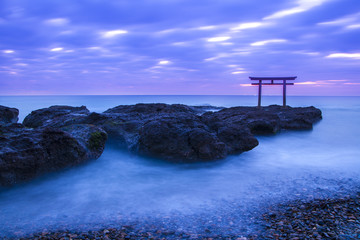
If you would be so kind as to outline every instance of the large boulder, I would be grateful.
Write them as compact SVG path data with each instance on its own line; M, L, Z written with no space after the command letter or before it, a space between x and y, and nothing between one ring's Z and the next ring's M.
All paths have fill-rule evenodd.
M215 133L209 130L209 129L196 115L190 114L179 113L171 115L163 116L160 118L155 118L145 122L139 132L139 138L137 146L137 151L142 154L155 157L179 162L200 161L210 160L224 158L227 154L225 146L225 143L221 142Z
M79 129L73 128L69 129L72 135L60 129L50 128L49 127L34 129L25 128L22 124L9 124L0 126L0 185L7 186L13 185L17 183L26 181L42 174L51 172L78 165L92 159L98 158L101 154L105 144L107 134L95 126L88 126L84 132L84 126L79 126ZM79 140L73 136L78 134Z
M15 108L11 108L4 106L0 105L0 125L6 124L17 123L18 120L19 110Z
M24 119L23 124L28 127L34 128L43 127L53 127L57 128L73 124L77 124L83 118L90 114L89 110L84 106L79 107L63 106L53 106L37 110L33 111Z

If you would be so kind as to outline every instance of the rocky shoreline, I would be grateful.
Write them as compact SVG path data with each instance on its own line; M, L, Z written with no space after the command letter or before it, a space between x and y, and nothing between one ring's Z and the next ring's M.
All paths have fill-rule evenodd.
M111 227L98 230L92 230L83 232L79 231L64 231L50 232L46 231L30 235L26 237L10 238L5 239L65 239L166 239L205 239L209 240L222 239L247 240L274 239L292 240L309 239L360 239L360 193L339 196L334 198L316 199L308 201L302 200L297 200L271 207L264 215L258 217L258 223L260 227L254 233L241 235L237 234L229 234L213 233L209 230L204 233L186 232L169 230L160 226L153 225L149 226L141 226L125 225L117 227Z

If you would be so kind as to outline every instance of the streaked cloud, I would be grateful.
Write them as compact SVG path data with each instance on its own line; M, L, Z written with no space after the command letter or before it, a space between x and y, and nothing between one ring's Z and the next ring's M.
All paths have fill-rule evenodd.
M113 30L109 31L101 32L101 36L104 38L111 38L116 37L120 35L122 35L127 33L129 32L125 30L117 29L118 30Z
M166 60L162 60L157 63L160 65L166 65L172 63L170 61Z
M230 30L235 31L241 30L245 29L256 28L260 27L264 25L264 23L260 22L250 22L246 23L242 23L240 24L236 27L231 28Z
M356 82L358 83L352 82L348 82L350 83L343 83L346 85L360 85L360 83Z
M332 53L334 54L330 54L325 57L327 58L345 58L360 59L360 53Z
M352 24L345 27L348 29L356 29L360 28L360 23L358 24Z
M299 0L295 2L297 6L292 8L281 10L274 13L264 18L264 20L269 20L281 18L291 15L307 11L324 3L329 0Z
M270 40L266 40L254 42L249 45L254 46L261 46L266 45L272 43L283 43L288 41L285 39L268 39Z
M249 72L245 71L233 71L235 72L231 72L231 74L236 74L234 75L239 74L244 74Z
M209 42L221 42L229 40L231 37L229 36L221 36L217 37L213 37L206 40Z
M66 18L52 18L54 19L49 19L44 21L45 24L55 26L62 26L67 25L70 21Z
M360 12L357 13L348 15L347 15L340 18L335 19L335 20L323 22L318 23L318 25L332 26L337 25L348 25L352 23L360 23Z
M50 49L51 52L56 52L65 50L61 47L58 47Z
M13 50L8 49L10 50L3 50L3 53L10 54L16 52Z
M315 81L307 81L305 82L297 82L294 84L299 85L312 85L319 84Z
M216 29L216 26L212 25L208 26L203 26L195 28L197 30L212 30Z

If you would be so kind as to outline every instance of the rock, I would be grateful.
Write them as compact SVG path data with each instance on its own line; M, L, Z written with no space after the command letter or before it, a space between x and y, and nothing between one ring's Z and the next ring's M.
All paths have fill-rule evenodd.
M280 120L278 116L274 113L268 112L258 108L254 107L233 107L221 110L217 112L210 112L203 114L203 118L206 123L216 128L222 126L231 124L231 125L244 128L245 127L249 129L253 134L272 134L277 132L280 128Z
M43 174L78 165L92 159L96 158L100 156L104 147L106 138L106 134L95 126L87 126L86 131L81 131L82 135L78 134L75 127L69 130L73 134L81 139L80 141L75 137L68 133L60 129L48 128L30 129L26 128L21 124L11 124L0 126L0 185L7 186L13 185L17 183L29 180ZM85 126L79 126L78 128L85 128Z
M216 129L220 126L231 124L239 126L247 126L253 134L272 134L277 132L282 129L311 129L313 124L322 118L322 114L320 110L314 107L299 107L295 108L289 107L284 108L277 105L271 105L271 106L259 108L253 107L238 107L226 108L217 112L209 112L202 115L204 121L209 125Z
M23 124L27 127L35 128L40 127L55 127L57 128L69 125L78 123L78 119L82 119L90 114L89 110L84 106L79 107L63 106L50 106L52 107L40 109L35 111L32 111L29 115L24 118Z
M60 129L68 133L78 141L83 147L86 151L88 158L92 159L96 159L100 157L105 147L105 143L107 139L107 135L104 130L94 125L84 124L71 124L73 125L66 126Z
M159 103L151 104L122 105L109 109L103 113L91 113L84 107L55 106L35 111L25 118L24 125L31 127L54 127L62 129L73 135L75 131L80 137L76 138L80 141L84 135L88 136L87 132L79 135L80 124L95 125L104 130L109 135L109 143L121 148L148 156L160 158L172 161L188 162L214 160L223 158L230 154L236 154L250 150L258 145L258 141L252 134L273 134L282 129L310 129L313 123L321 119L321 111L313 107L305 108L285 108L274 105L259 109L255 107L244 107L222 108L207 106L189 106L178 104L171 105Z
M227 153L230 154L236 154L251 150L259 144L257 139L251 134L249 129L235 124L229 124L218 128L217 131L219 139L225 143L226 145Z
M5 106L1 106L0 104L0 125L6 124L17 123L18 120L19 110L15 108L10 108Z
M144 125L140 130L139 134L138 151L143 154L169 160L184 162L209 160L224 158L226 155L226 151L225 144L219 140L215 133L210 131L206 125L202 123L198 117L192 114L176 114L172 116L167 116L160 119L154 119L147 122Z
M185 105L180 104L176 104L168 105L170 104L156 103L148 104L138 103L140 104L132 105L120 105L116 107L107 110L103 113L116 113L129 114L134 113L143 115L152 114L150 115L165 113L192 113L196 112L190 107Z

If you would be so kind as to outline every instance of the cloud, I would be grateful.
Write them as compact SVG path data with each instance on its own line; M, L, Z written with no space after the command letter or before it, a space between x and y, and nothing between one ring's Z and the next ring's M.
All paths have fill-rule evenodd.
M235 31L241 30L245 29L256 28L260 27L264 25L264 23L260 22L250 22L246 23L242 23L240 24L236 27L231 28L230 30Z
M342 17L331 21L321 22L316 25L323 26L336 26L341 27L347 30L352 30L360 28L360 12L353 14Z
M166 60L162 60L157 63L160 65L166 65L172 63L170 61Z
M61 47L58 47L50 49L51 52L56 52L65 50Z
M345 83L343 84L350 85L360 85L360 83L348 82L350 83Z
M233 71L235 72L231 72L231 74L236 74L234 75L239 74L249 73L246 71Z
M221 36L217 37L213 37L206 40L209 42L221 42L229 40L231 37L229 36Z
M304 82L296 82L295 85L312 85L319 84L315 81L308 81Z
M44 21L45 24L55 26L63 26L68 24L69 22L70 21L66 18L52 18L54 19L49 19Z
M3 53L10 54L16 52L13 50L7 49L9 50L3 50Z
M101 31L101 36L104 38L109 38L118 37L116 36L124 34L128 33L128 31L119 29L115 30L108 31L102 32Z
M360 53L332 53L334 54L330 54L325 57L327 58L345 58L360 59Z
M216 26L212 25L210 26L206 26L196 27L195 30L212 30L216 29Z
M281 18L298 13L304 12L309 10L320 5L324 3L329 0L299 0L296 2L297 6L295 7L278 11L268 16L263 18L265 20L269 20Z
M360 28L360 24L352 24L345 27L348 29L356 29Z
M335 25L348 25L350 23L360 21L360 12L357 13L349 15L339 18L336 19L331 21L321 22L317 24L319 25L326 25L330 26Z
M287 40L285 39L268 39L270 40L266 40L254 42L249 45L254 46L261 46L266 45L270 43L280 43L287 42Z

